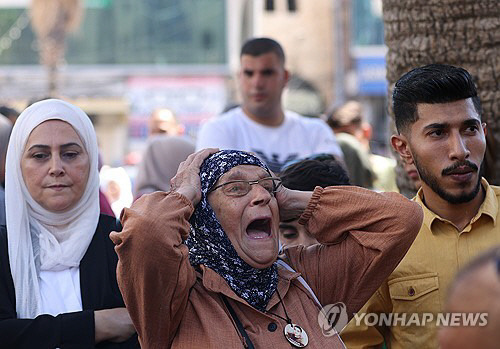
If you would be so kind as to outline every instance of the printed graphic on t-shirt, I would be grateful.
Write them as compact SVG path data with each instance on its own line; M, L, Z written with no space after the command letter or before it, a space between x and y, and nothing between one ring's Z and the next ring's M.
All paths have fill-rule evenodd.
M257 155L261 160L265 162L272 172L276 173L280 172L281 169L283 165L289 162L298 158L298 153L294 153L286 155L287 156L282 159L280 159L280 154L275 153L271 153L271 158L270 158L260 150L252 149L251 151Z

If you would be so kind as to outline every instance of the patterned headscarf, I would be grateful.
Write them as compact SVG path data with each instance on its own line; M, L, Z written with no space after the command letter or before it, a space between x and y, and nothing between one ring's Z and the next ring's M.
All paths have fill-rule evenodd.
M217 181L222 175L238 165L254 165L262 168L269 172L268 167L256 157L244 151L224 150L216 153L207 158L201 167L200 173L202 197L190 219L191 227L190 237L186 241L189 251L190 262L194 266L202 264L212 269L224 278L234 292L258 310L264 311L269 300L277 288L277 269L276 264L264 269L257 269L247 264L237 253L223 229L207 199L207 192Z

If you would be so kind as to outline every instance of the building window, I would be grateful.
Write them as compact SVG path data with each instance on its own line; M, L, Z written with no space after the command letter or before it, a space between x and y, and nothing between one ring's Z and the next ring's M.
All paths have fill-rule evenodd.
M125 0L116 1L106 0L91 0L84 3L102 4L87 7L84 19L79 30L68 38L65 60L70 64L87 64L92 65L109 64L226 64L225 36L226 0L194 1L151 0L147 1ZM21 31L19 38L7 49L0 47L0 65L16 64L38 64L38 55L33 46L36 36L29 25ZM0 37L6 32L8 38L9 28L22 18L25 8L11 8L0 5ZM0 0L1 5L5 1Z
M266 0L265 3L265 10L268 11L274 11L274 0Z
M288 8L289 12L296 12L297 10L297 5L296 0L288 0Z
M368 45L384 45L384 35L382 11L382 0L355 0L351 2L351 35L352 44L361 46Z

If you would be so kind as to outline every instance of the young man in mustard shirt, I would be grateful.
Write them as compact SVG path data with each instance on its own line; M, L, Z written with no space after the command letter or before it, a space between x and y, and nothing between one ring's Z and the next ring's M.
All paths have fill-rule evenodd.
M480 173L486 147L486 124L481 121L481 105L471 76L466 70L448 65L432 64L411 71L402 76L396 84L393 94L393 106L398 134L391 137L392 145L406 163L415 165L422 181L422 186L415 199L424 209L424 222L416 239L407 254L393 272L341 334L348 348L379 348L386 342L387 348L438 348L437 335L437 325L446 325L446 319L437 315L443 312L447 289L457 271L482 251L500 243L499 208L500 188L489 185ZM370 313L376 313L379 317L362 317Z

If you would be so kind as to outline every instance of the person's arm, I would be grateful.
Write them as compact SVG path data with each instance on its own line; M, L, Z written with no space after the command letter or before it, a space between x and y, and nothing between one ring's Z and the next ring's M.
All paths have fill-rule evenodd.
M129 339L136 332L125 308L118 308L98 311L87 310L69 313L64 313L56 316L46 315L40 315L33 319L18 319L13 317L0 320L0 340L2 347L11 348L62 348L93 348L95 344L105 341L120 343Z
M0 227L0 234L0 341L2 347L11 348L64 348L68 347L77 348L89 348L103 340L111 340L117 342L121 342L131 336L135 331L127 314L125 308L93 311L87 310L61 314L57 316L41 315L31 319L17 319L14 286L10 272L7 250L7 244L5 227ZM105 312L113 316L102 327L98 323L99 314ZM102 336L95 338L100 329L104 331Z
M7 234L5 226L0 226L0 233L0 346L7 348L50 348L70 346L72 345L76 348L79 345L90 347L94 346L94 312L90 310L70 313L61 314L57 316L45 315L41 315L33 319L17 319L16 305L14 285L10 271L7 241Z
M423 216L420 206L396 193L378 193L358 187L329 187L324 189L317 187L299 220L320 243L306 248L300 247L284 249L292 267L302 273L324 305L341 301L346 304L349 318L362 307L383 281L394 269L406 253L419 231ZM293 200L293 191L288 201ZM280 214L282 209L280 204Z
M130 209L125 209L121 217L123 228L122 233L112 233L111 237L116 246L116 251L119 257L117 269L118 283L128 310L138 333L141 345L145 347L153 347L159 343L164 343L166 348L172 340L187 303L189 291L195 281L195 272L188 261L188 248L183 243L189 232L188 220L193 211L191 202L176 192L156 192L144 195L134 203Z
M188 247L182 242L188 237L190 226L188 220L201 197L199 168L206 157L216 151L208 149L191 155L180 165L177 175L171 179L171 192L160 192L144 195L134 203L130 209L125 209L121 218L123 231L109 234L114 243L119 259L117 270L118 283L122 292L125 303L138 333L141 346L146 348L159 347L168 348L171 344L188 302L189 291L196 281L196 272L189 262Z
M94 340L94 312L90 310L78 312L61 314L57 316L45 315L41 315L33 319L17 319L14 308L7 312L4 296L2 294L2 304L0 324L0 343L6 348L62 348L68 347L77 348L93 347L95 343Z

